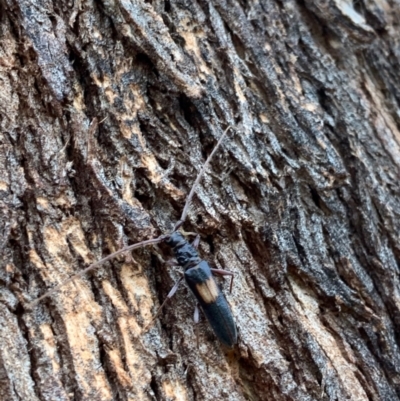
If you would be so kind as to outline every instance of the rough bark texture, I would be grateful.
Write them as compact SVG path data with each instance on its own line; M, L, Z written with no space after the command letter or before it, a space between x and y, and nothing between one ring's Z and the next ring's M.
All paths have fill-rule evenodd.
M63 1L5 0L1 1L0 86L0 201L1 222L0 323L0 400L118 400L400 400L400 242L400 73L400 5L398 1L305 0L301 1L146 0ZM172 256L164 245L146 248L116 260L70 284L30 311L25 305L84 267L121 247L168 232L181 213L185 198L203 162L228 124L236 128L216 155L198 190L184 230L201 234L200 254L213 265L236 273L233 294L227 294L240 334L239 345L232 351L223 348L204 321L200 324L198 349L192 323L194 299L183 287L148 332L144 330L181 271L164 263ZM90 135L88 125L95 116L101 122L97 131Z

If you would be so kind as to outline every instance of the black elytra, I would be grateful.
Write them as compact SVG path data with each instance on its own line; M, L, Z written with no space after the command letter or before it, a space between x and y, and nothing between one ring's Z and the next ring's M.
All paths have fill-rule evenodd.
M186 241L180 232L175 232L166 238L165 243L171 247L178 262L185 270L184 275L185 280L188 286L196 298L202 309L217 338L224 344L229 347L233 347L237 342L237 330L230 307L224 295L217 284L212 273L208 263L200 258L196 249Z

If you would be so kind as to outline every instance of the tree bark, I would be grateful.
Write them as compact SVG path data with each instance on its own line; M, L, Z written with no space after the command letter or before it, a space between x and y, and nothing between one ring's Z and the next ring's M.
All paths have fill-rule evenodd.
M0 400L120 400L400 400L400 244L400 127L400 2L323 0L242 2L238 0L188 1L155 0L69 1L2 0L1 4L0 83L0 170L1 254L0 289ZM165 245L146 247L108 263L92 273L69 284L30 310L26 305L93 262L126 245L168 233L178 219L195 176L227 126L235 127L215 156L196 193L183 231L201 234L200 255L213 266L235 272L233 293L221 279L239 331L239 344L232 350L222 347L203 317L198 329L199 347L192 321L195 300L183 285L148 331L144 330L183 270L166 263L172 254ZM100 122L96 131L88 128L94 117Z

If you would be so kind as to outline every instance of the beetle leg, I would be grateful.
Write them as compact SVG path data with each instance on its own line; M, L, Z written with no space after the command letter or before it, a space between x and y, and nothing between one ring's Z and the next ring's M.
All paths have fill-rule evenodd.
M181 235L188 236L197 236L198 234L194 232L191 232L185 231L182 229L179 231L183 234Z
M231 276L230 291L231 294L233 286L234 273L226 270L221 269L217 269L211 268L211 272L217 275L224 276Z
M197 348L199 348L198 331L198 325L200 318L199 310L199 306L200 305L196 304L194 312L194 318L195 328L195 332L196 338Z
M174 297L173 296L176 292L180 284L184 277L182 276L175 284L172 288L168 294L166 298L163 302L150 322L145 326L144 331L145 332L154 321L161 311L162 309L170 298Z
M176 266L180 266L177 261L177 260L173 258L173 259L168 260L164 263L170 267Z
M196 235L196 237L194 241L193 241L191 245L196 249L198 248L200 241L200 235Z

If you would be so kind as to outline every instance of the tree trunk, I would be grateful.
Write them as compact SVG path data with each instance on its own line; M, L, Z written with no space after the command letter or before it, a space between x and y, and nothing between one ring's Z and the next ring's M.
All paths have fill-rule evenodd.
M1 107L0 178L1 211L0 334L0 399L9 401L112 400L400 400L400 243L400 129L400 10L398 2L318 0L292 1L179 1L165 0L63 1L5 0L1 3L0 84ZM193 323L194 298L184 284L146 332L147 326L183 269L165 263L173 256L165 244L144 248L117 258L84 277L71 282L30 310L27 304L93 262L126 245L168 233L178 219L197 174L221 134L230 125L237 130L225 139L199 186L183 230L201 234L200 255L214 266L236 273L232 295L225 280L219 281L231 306L239 333L238 345L229 350L220 343L203 317L198 327L199 347ZM95 117L99 122L97 130L88 127Z

